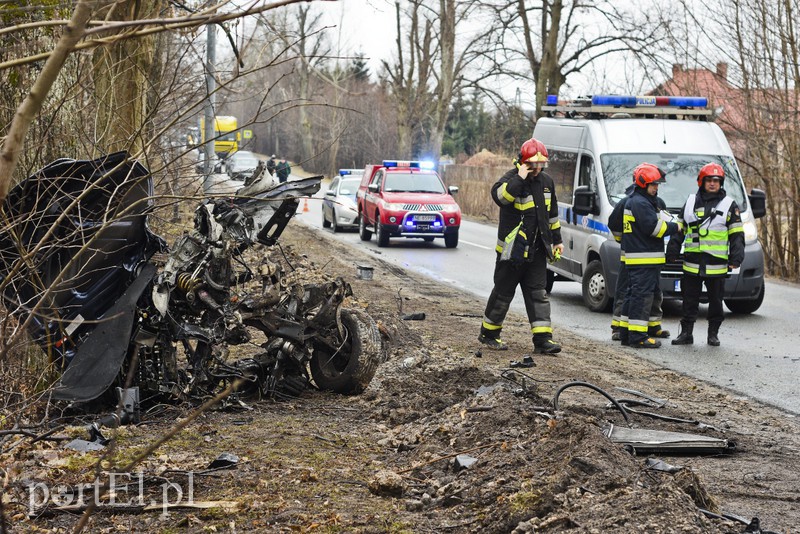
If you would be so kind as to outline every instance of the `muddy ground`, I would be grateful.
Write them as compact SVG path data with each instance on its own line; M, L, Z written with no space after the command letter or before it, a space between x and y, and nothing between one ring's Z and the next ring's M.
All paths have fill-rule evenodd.
M293 261L314 265L330 276L342 276L352 284L355 297L349 305L367 310L379 323L388 355L365 394L349 398L311 390L293 401L270 400L203 414L142 462L127 491L118 490L117 503L144 493L147 502L161 503L165 486L171 503L177 500L179 486L186 503L190 487L195 508L167 510L136 507L98 511L90 520L87 532L592 532L726 532L745 532L746 523L758 516L763 531L790 532L800 528L800 435L796 419L780 411L637 358L634 350L588 340L576 332L555 328L565 351L555 356L533 355L534 366L507 372L511 361L522 361L532 348L524 316L509 315L503 337L513 346L507 353L482 350L476 340L484 301L384 263L376 253L349 249L294 222L282 238L284 249L307 256ZM0 461L6 468L5 519L12 532L69 532L81 514L60 512L29 517L31 483L72 488L92 481L101 452L76 453L62 450L63 441L32 441L25 437L5 443ZM629 388L667 401L664 406L637 408L699 423L674 423L630 413L630 427L688 432L730 440L733 451L704 455L634 454L603 436L604 425L627 426L623 416L603 396L585 387L571 387L560 393L558 413L552 407L557 388L573 381L589 382L617 398L632 398L616 388ZM190 413L189 406L155 406L140 424L119 430L113 456L98 467L112 473ZM238 456L238 464L231 469L207 470L209 464L223 452ZM646 467L650 457L682 468L671 474ZM365 261L375 267L372 281L356 279L356 265ZM425 313L425 320L402 320L411 313ZM732 517L716 520L699 509ZM60 432L83 436L76 425ZM43 486L39 486L35 504L43 500Z

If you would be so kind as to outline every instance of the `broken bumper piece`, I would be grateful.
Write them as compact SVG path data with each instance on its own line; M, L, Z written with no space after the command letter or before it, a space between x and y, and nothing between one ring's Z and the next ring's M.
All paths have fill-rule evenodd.
M619 427L611 424L604 427L603 432L612 442L621 444L637 453L646 453L653 452L695 454L727 452L735 450L735 443L725 439L686 433L644 429L635 429Z

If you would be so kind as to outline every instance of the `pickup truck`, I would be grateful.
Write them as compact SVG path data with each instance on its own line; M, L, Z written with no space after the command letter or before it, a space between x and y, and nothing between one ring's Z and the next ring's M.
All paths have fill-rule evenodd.
M459 191L456 186L446 187L432 165L417 161L404 161L384 160L381 165L367 165L356 196L358 212L360 240L369 241L374 232L379 248L388 246L391 237L420 238L430 243L436 238L443 238L447 248L457 248L461 214L460 209L452 195Z

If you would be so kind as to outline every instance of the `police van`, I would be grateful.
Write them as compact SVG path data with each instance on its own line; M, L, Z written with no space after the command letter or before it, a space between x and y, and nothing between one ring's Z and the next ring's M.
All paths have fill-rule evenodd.
M643 161L655 164L666 172L666 183L660 186L659 195L672 213L677 214L689 196L697 191L697 175L703 165L712 162L722 165L725 171L724 189L736 202L740 210L745 234L745 257L740 268L730 273L725 284L724 302L733 313L751 313L758 309L764 299L764 267L763 252L758 239L755 219L766 214L766 195L756 188L748 195L731 149L721 129L709 119L711 114L705 97L655 97L598 95L569 102L559 102L556 96L550 94L542 110L548 114L537 121L533 136L544 143L549 153L548 173L556 183L564 251L560 260L548 266L548 290L554 280L570 280L582 282L583 301L591 311L608 311L611 307L620 265L620 248L608 229L608 217L631 183L633 169ZM681 299L682 263L662 267L660 286L666 299Z

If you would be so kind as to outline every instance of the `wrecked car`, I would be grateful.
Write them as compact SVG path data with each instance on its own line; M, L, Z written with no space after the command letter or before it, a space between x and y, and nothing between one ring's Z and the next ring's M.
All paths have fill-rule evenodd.
M147 218L154 208L153 180L148 170L122 151L90 162L60 158L12 188L3 207L5 223L0 234L0 288L7 309L61 372L52 398L82 403L100 398L113 388L138 387L144 399L201 400L227 389L254 396L298 395L310 385L344 394L358 394L368 386L382 357L381 337L374 321L364 312L342 306L352 289L343 279L309 284L293 279L274 258L278 251L277 240L295 213L300 199L319 190L320 177L295 181L243 196L206 199L195 208L193 229L184 233L171 248L148 228ZM229 353L236 344L256 352L234 360Z

